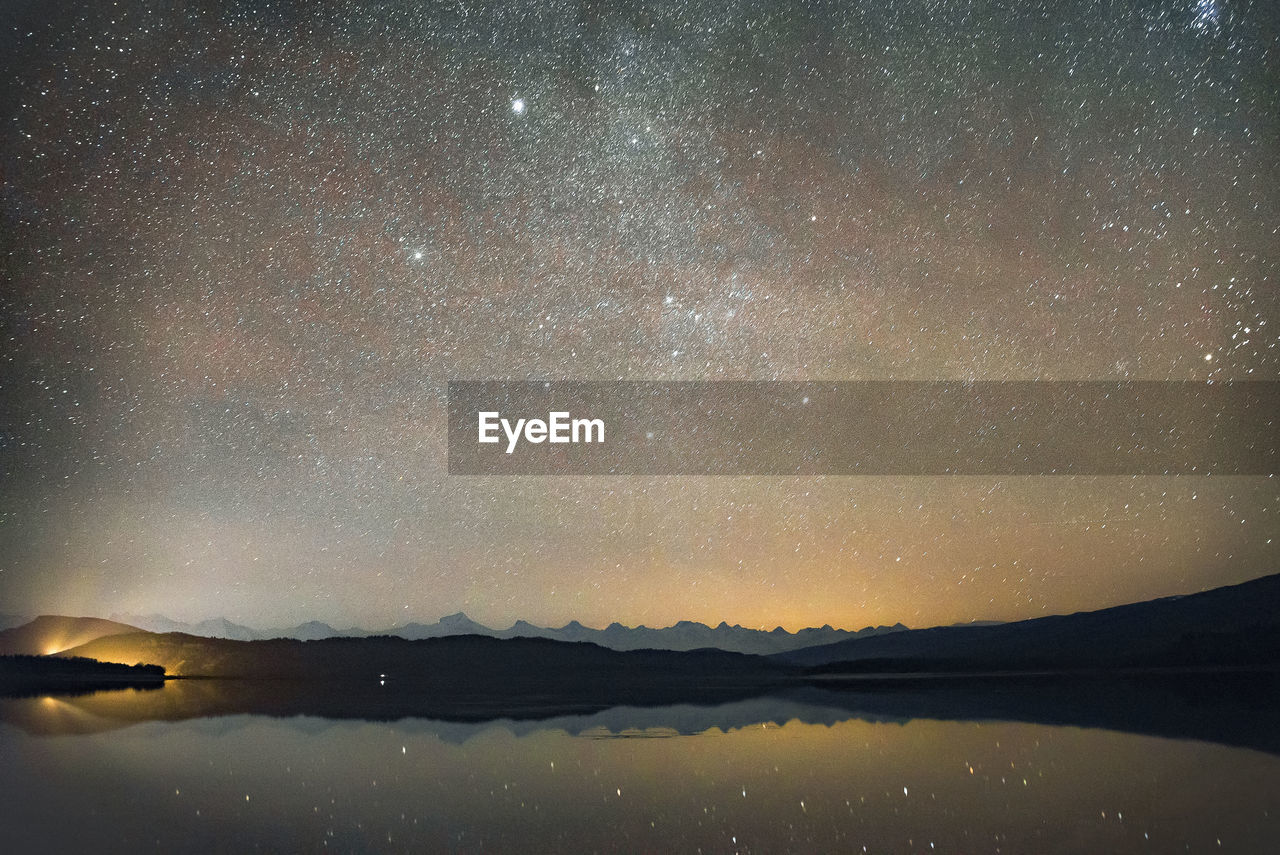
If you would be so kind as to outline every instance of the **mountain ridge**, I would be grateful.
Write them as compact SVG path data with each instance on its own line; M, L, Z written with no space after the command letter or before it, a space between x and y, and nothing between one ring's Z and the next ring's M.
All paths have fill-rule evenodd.
M530 630L518 623L506 631L475 632L486 629L459 612L433 624L405 625L405 637L390 633L355 636L327 636L328 624L301 624L301 630L324 638L225 639L176 632L156 633L120 622L46 615L20 627L0 632L0 653L89 657L106 662L158 664L178 676L283 676L330 679L342 674L372 676L415 671L428 683L443 673L460 682L493 678L544 681L549 685L594 679L623 679L609 674L604 664L630 667L642 662L653 680L666 665L676 669L667 679L689 679L682 669L697 659L700 678L719 679L711 662L728 668L814 678L848 676L1114 671L1138 669L1280 669L1280 573L1236 585L1097 610L989 626L978 624L857 634L836 643L803 646L765 656L716 646L746 639L802 644L807 636L831 637L826 627L790 633L684 622L661 630L615 624L598 631L572 621L559 630ZM510 671L506 659L521 660L523 670ZM529 635L531 631L560 634L560 638ZM636 646L624 650L596 640ZM217 630L226 623L214 621L201 624ZM567 673L585 664L589 674ZM449 651L464 658L451 662Z
M0 631L0 655L25 655L46 656L88 643L105 636L135 633L141 631L139 627L101 618L54 615L41 615L23 624Z
M686 620L665 628L627 627L615 621L603 629L589 628L574 620L559 628L542 628L521 620L504 630L492 630L458 612L430 624L410 623L378 633L356 628L340 632L324 622L311 622L274 634L255 631L219 618L189 626L154 615L138 620L143 626L116 621L46 615L22 626L0 631L0 653L44 655L82 647L104 636L154 633L145 624L160 627L191 645L201 640L243 641L396 638L411 641L465 637L505 640L530 639L591 644L617 652L644 650L680 652L706 650L774 657L782 664L832 673L949 671L1091 669L1113 669L1130 667L1271 666L1280 664L1280 573L1237 584L1090 611L997 624L978 621L913 630L898 624L853 632L824 626L796 631L746 629L723 621L715 627ZM238 637L200 635L217 631ZM174 625L199 631L174 632Z
M568 642L538 638L500 639L486 636L460 635L411 640L395 636L302 640L289 638L243 641L141 631L102 637L53 655L60 657L81 657L106 662L142 662L161 666L169 676L285 680L319 682L360 682L487 694L511 692L517 684L526 690L551 691L564 686L580 692L594 685L668 684L705 682L734 684L741 680L773 679L792 670L765 657L713 649L687 651L653 650L616 651L588 642Z
M1027 671L1043 665L1053 668L1093 668L1214 666L1280 664L1280 573L1233 585L1090 611L1042 617L992 626L966 625L919 629L877 638L857 639L785 652L775 657L781 662L833 672L993 669Z
M258 630L220 618L191 624L173 620L161 615L135 615L113 614L111 619L155 633L181 633L194 636L248 641L287 638L304 640L388 636L413 640L468 635L505 639L516 638L543 638L562 641L588 641L609 649L622 651L647 649L681 651L712 648L739 653L769 655L808 646L907 630L900 622L891 626L869 626L859 630L834 629L829 625L804 628L793 633L779 627L772 630L750 629L722 621L715 628L696 621L681 620L665 628L629 627L615 621L603 629L588 627L573 619L561 627L540 627L522 619L506 629L494 629L474 621L462 611L442 617L432 624L413 621L386 629L370 630L356 627L340 630L320 621L309 621L293 627Z

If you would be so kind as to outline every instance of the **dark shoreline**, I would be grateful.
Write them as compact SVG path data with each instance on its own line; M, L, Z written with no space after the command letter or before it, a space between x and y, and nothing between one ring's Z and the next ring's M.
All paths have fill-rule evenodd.
M102 689L120 688L157 689L162 687L166 678L165 669L156 665L128 665L83 658L67 658L27 655L0 655L0 697L19 697L52 693L67 694L81 694Z

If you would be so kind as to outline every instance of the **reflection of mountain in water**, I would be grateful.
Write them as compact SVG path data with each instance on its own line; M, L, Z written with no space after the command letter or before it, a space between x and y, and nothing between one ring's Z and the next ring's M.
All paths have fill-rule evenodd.
M349 719L388 722L446 722L466 733L500 722L517 731L553 726L576 733L649 735L741 727L792 719L824 724L854 717L878 721L917 718L1020 721L1092 727L1215 741L1280 753L1280 741L1273 723L1280 708L1280 575L1204 593L1086 613L995 626L906 630L766 658L714 649L619 651L584 642L460 635L417 640L383 637L235 641L174 633L155 634L96 619L46 618L0 633L0 651L57 654L31 657L28 670L86 669L54 657L85 656L115 664L153 663L185 678L152 692L96 692L71 698L67 681L39 689L58 694L33 701L12 700L14 680L0 680L4 719L36 733L89 732L149 720L182 721L256 715L315 721Z
M682 697L666 688L656 696L613 705L581 699L568 705L550 697L467 693L451 696L380 685L365 687L257 680L179 680L153 691L106 691L78 696L0 700L0 720L35 734L82 733L109 730L149 721L198 722L201 729L235 727L251 716L289 718L301 729L318 730L340 720L376 721L406 732L428 732L457 743L497 726L519 735L551 729L591 738L647 738L785 724L790 721L828 725L855 718L875 722L903 722L913 719L1014 721L1095 728L1222 743L1280 754L1280 733L1273 725L1280 706L1280 675L1273 673L1211 674L1073 677L923 678L847 682L838 687L807 685L732 693L719 690L705 692L689 687Z

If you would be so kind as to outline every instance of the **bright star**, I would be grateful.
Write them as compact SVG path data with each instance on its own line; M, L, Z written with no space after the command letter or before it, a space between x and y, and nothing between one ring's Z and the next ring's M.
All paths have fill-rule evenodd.
M1214 27L1218 23L1221 11L1216 0L1198 0L1195 4L1195 15L1192 26L1203 31Z
M518 99L513 100L511 106L512 111L518 115L525 113L526 105L524 99Z

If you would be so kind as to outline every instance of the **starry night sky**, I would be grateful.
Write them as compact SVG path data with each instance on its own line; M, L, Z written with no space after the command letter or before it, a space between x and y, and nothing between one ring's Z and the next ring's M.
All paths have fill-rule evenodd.
M1280 490L1273 478L451 478L445 474L445 386L449 379L1280 379L1276 288L1280 247L1280 11L1269 1L1082 2L672 3L29 2L0 4L0 258L0 613L151 613L278 626L309 619L377 627L464 610L480 622L668 624L680 619L774 627L1008 619L1103 606L1245 580L1276 569Z

